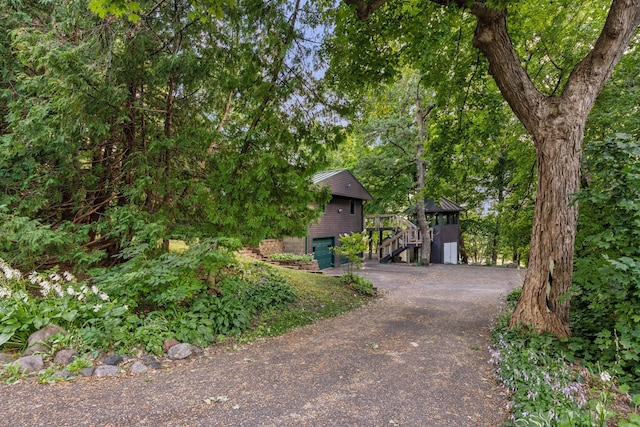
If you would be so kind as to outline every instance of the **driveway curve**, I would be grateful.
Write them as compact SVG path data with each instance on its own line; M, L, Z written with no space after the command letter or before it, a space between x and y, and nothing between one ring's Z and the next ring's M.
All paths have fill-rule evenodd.
M0 425L9 426L351 426L498 426L503 424L506 402L492 375L487 347L491 321L499 311L503 295L523 282L524 270L469 266L435 265L427 268L370 263L359 273L373 281L383 296L365 307L274 338L259 341L234 351L210 350L200 359L147 375L82 381L45 386L30 384L0 385Z

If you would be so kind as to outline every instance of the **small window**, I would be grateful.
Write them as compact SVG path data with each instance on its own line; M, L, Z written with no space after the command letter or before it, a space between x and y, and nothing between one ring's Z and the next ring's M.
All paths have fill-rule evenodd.
M355 215L355 200L351 199L350 202L350 215Z

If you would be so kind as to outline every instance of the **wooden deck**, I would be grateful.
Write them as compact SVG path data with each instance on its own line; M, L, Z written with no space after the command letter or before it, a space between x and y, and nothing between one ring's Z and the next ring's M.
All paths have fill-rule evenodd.
M378 253L380 262L388 262L409 248L417 248L422 246L422 236L419 228L409 220L397 214L384 214L380 215L369 215L365 217L365 230L369 232L370 241L369 254L372 259L373 248L372 237L374 232L379 232ZM393 233L389 237L383 238L385 231ZM433 236L432 229L429 229L430 236L430 240L433 240Z

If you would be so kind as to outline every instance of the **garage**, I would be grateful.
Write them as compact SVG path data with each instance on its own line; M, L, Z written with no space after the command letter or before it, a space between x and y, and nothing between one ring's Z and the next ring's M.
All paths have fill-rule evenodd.
M313 247L312 249L314 257L317 260L319 268L322 269L329 268L334 266L334 255L331 249L335 244L335 237L323 237L321 238L313 238L312 243Z

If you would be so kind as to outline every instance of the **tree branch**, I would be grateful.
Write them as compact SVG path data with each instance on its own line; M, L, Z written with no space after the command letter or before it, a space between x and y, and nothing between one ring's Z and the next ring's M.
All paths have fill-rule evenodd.
M489 61L489 71L503 95L516 115L536 140L540 129L538 125L546 113L542 111L544 96L535 86L521 64L520 59L507 32L506 17L506 11L493 9L480 2L476 1L471 5L471 11L478 21L472 44L481 51Z
M575 103L575 100L588 98L591 102L584 105L582 113L585 118L605 83L612 73L614 67L625 52L640 23L640 0L614 0L610 9L602 31L594 47L574 69L569 78L564 91L561 96L566 103L570 104Z

